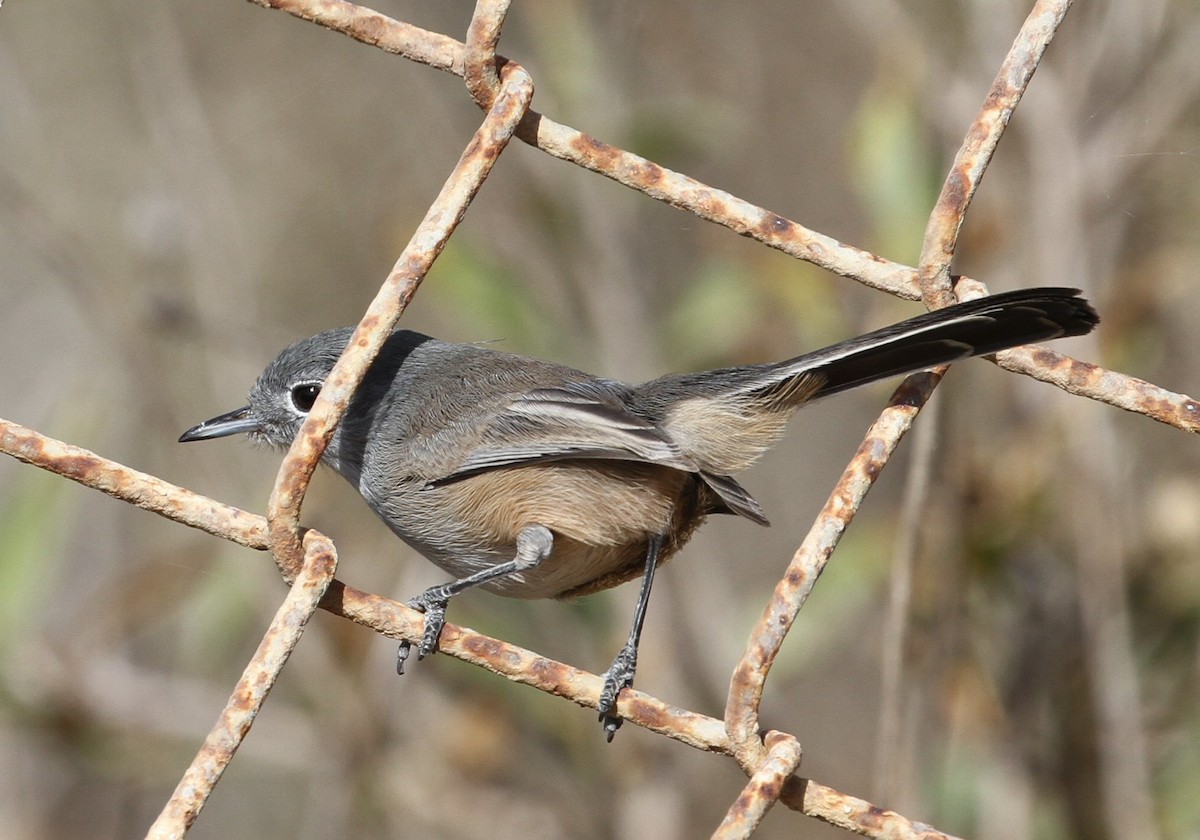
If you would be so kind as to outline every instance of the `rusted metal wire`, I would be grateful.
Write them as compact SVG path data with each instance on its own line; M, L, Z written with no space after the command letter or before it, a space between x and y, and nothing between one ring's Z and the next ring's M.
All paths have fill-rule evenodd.
M794 556L752 632L742 658L735 668L726 705L725 720L730 746L743 769L750 773L767 759L766 750L759 736L759 708L766 679L784 638L865 496L940 378L940 372L925 372L908 377L894 393L887 407L871 427Z
M219 502L0 418L0 451L30 465L52 472L177 522L258 550L269 549L266 518ZM493 672L591 708L596 708L602 678L462 627L447 623L440 637L439 652L483 667ZM720 721L667 705L644 693L628 690L622 693L619 709L623 718L702 749L724 753L725 733ZM396 601L361 591L335 580L320 607L393 638L420 639L424 615Z
M950 262L965 213L1002 132L1072 0L1037 0L955 160L927 229L920 272L826 237L785 218L528 110L533 84L521 66L497 57L495 50L510 0L479 0L465 44L339 0L251 0L262 6L281 9L388 51L464 77L473 98L489 114L361 322L281 468L269 509L269 529L264 520L0 420L0 450L175 520L258 549L271 544L285 577L298 580L218 723L154 829L181 837L236 749L315 604L388 635L411 639L420 631L421 615L401 604L330 581L336 561L333 545L315 531L305 534L306 559L301 561L299 510L307 482L351 394L511 136L779 250L865 284L934 305L950 303ZM774 732L760 739L759 708L766 679L784 637L865 495L940 378L940 371L908 378L868 434L776 588L732 679L724 722L672 707L635 690L622 693L618 711L628 720L702 749L733 754L752 778L716 836L748 836L775 800L843 828L876 837L946 837L939 832L792 774L800 760L800 745L793 736ZM999 354L1001 366L1191 431L1200 430L1200 407L1194 399L1035 346ZM443 652L594 709L601 678L460 627L445 625L439 644ZM957 286L961 294L977 294L983 287L963 278Z
M337 564L337 555L332 543L318 532L310 531L305 535L305 558L295 582L269 626L253 657L244 671L219 718L147 835L148 840L176 840L183 837L194 821L249 731L261 707L300 638L304 627L316 609L333 579Z
M1186 395L1172 392L1152 383L1081 361L1040 346L1029 346L1006 351L998 355L997 362L1004 369L1025 374L1056 385L1069 393L1087 397L1136 413L1189 432L1200 432L1200 401Z
M439 638L439 652L480 666L509 679L564 698L586 708L595 709L603 680L598 676L461 627L446 624ZM779 802L806 815L865 836L903 840L954 840L950 835L819 783L792 775L786 778ZM715 753L732 753L724 722L670 705L634 689L625 689L620 696L617 710L625 720L693 747ZM391 599L359 591L335 581L321 607L392 636L412 638L421 628L409 617L420 615ZM408 623L408 627L398 631L397 623Z
M930 308L940 308L955 303L951 282L950 266L957 244L959 232L971 200L1015 109L1073 0L1037 0L1007 54L978 114L969 129L956 155L927 224L918 271L918 279L924 303Z
M917 269L897 263L816 232L796 222L637 155L598 140L529 109L515 136L551 155L583 167L654 198L839 275L909 300L921 299ZM250 0L260 6L279 9L384 50L456 75L465 76L466 45L452 38L416 27L341 0ZM1092 374L1071 377L1072 393L1138 413L1190 432L1200 431L1200 411L1195 410L1196 400L1092 365L1084 365ZM1037 38L1035 23L1054 24L1063 3L1038 3L1018 43ZM1061 387L1062 375L1039 369L1033 358L1000 365ZM1025 66L1018 56L1013 64ZM1123 391L1132 387L1136 395Z
M794 736L772 731L763 739L767 750L767 758L752 774L749 782L730 808L722 822L712 836L714 840L732 840L749 837L758 827L766 813L781 797L784 784L799 766L802 756L801 746Z
M585 708L596 709L603 678L593 674L466 628L447 623L439 636L438 652L477 665L509 679L567 699ZM727 753L724 729L719 720L673 706L644 693L627 688L621 695L618 710L626 720L694 747L713 752ZM417 639L421 631L421 614L395 601L335 582L322 607L391 637Z
M920 299L915 269L888 260L809 229L796 222L637 155L598 140L530 109L517 130L517 137L551 155L580 166L778 250L864 284L912 300ZM259 6L278 9L384 50L460 76L465 76L467 46L462 42L339 0L250 0ZM478 20L480 26L492 26L485 20Z
M464 80L475 102L485 110L491 109L500 84L496 50L511 0L478 0L468 31L464 53Z
M759 738L758 710L767 675L782 641L866 493L941 376L941 371L931 374L917 401L906 401L900 394L917 380L903 384L890 405L870 431L802 545L754 631L742 661L735 670L726 711L726 724L734 753L748 773L756 766L751 784L774 757ZM959 153L929 223L918 275L926 304L934 308L952 304L949 268L965 212L1013 111L1071 3L1066 2L1039 2L1028 17ZM1064 387L1091 384L1110 372L1089 365L1090 371L1080 371L1083 364L1043 348L1027 348L1005 355L1008 369L1020 364L1029 371L1041 367L1040 377ZM1166 409L1183 413L1170 418L1180 427L1198 411L1193 400L1159 392L1150 397L1145 387L1130 389L1131 382L1125 377L1123 395L1136 393L1144 396L1136 408L1152 416L1169 416ZM729 831L729 836L743 836L754 828L743 821L749 805L742 805L745 794L728 814L718 833ZM889 418L898 401L904 408Z
M331 437L336 424L369 366L390 334L434 260L439 255L510 138L533 96L532 81L522 67L510 61L502 70L503 84L493 105L353 333L341 358L335 365L281 465L267 508L273 554L284 576L290 580L300 562L299 513L305 491L320 456Z
M297 17L347 35L361 42L419 63L460 76L464 76L464 44L451 37L396 20L368 8L340 0L249 0L254 4L267 8L282 10Z
M519 138L549 154L611 179L653 198L725 227L738 234L837 274L907 299L919 299L915 270L809 229L799 223L726 192L558 123L531 110L517 133Z
M1071 5L1073 0L1039 0L1031 11L1005 57L980 110L967 131L928 219L918 266L918 279L924 304L932 310L956 303L950 270L958 239L969 205L1015 110L1044 54ZM887 618L890 631L884 658L880 743L876 755L876 779L893 779L891 764L899 726L899 687L902 676L902 651L914 539L927 477L932 436L928 434L923 456L916 461L917 478L907 490L903 522L907 527L893 572L894 585Z
M998 366L1056 386L1069 393L1085 397L1142 415L1182 430L1194 433L1200 432L1200 400L1184 394L1170 391L1147 381L1075 359L1040 345L1029 345L997 353L995 360ZM955 289L959 299L966 300L989 294L984 284L964 277L956 280Z
M0 418L0 452L191 527L262 551L268 548L266 518L225 505ZM596 707L602 681L601 677L453 624L446 624L439 639L439 652L479 666L510 679L592 709ZM785 786L782 801L809 816L873 837L933 837L926 827L817 782L793 777ZM630 722L704 751L730 753L724 722L670 705L639 691L628 689L621 694L617 711ZM424 615L398 602L356 589L334 579L320 604L320 608L393 638L419 639ZM888 832L876 833L882 814L887 816Z
M46 436L0 417L0 451L26 463L72 480L116 498L180 523L254 549L264 550L269 546L265 518L216 501L160 479L104 458L88 450Z
M955 836L940 831L926 824L911 820L893 811L876 806L869 802L822 786L815 782L792 775L785 784L779 801L791 808L845 830L878 840L959 840Z

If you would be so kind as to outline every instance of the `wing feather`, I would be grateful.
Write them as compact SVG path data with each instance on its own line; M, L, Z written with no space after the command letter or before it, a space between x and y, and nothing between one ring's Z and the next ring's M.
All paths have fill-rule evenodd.
M703 470L694 459L684 454L663 429L630 411L620 400L620 385L600 380L532 390L514 400L488 424L475 447L451 473L428 483L427 488L440 487L495 469L570 459L620 460L654 464L698 475L723 503L723 509L764 525L769 524L761 507L733 477Z
M662 430L650 422L631 413L620 401L616 394L609 394L597 387L587 388L588 382L563 387L535 389L514 400L489 423L475 448L467 454L453 472L429 483L433 486L451 483L485 471L510 466L569 459L602 459L647 462L689 472L698 472L698 465L684 455Z

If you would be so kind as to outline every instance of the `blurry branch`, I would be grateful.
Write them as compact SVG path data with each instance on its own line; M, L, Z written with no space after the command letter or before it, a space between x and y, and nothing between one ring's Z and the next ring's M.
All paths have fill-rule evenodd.
M883 800L894 801L901 795L901 745L905 731L905 659L912 603L913 583L919 537L925 519L937 442L939 438L938 404L934 403L926 412L926 420L915 431L890 560L890 574L887 609L883 619L879 700L880 706L873 786Z
M931 308L941 308L957 302L950 268L967 210L1013 113L1073 0L1039 0L1030 12L997 73L982 106L958 150L928 221L919 261L918 280L924 304ZM918 445L906 490L896 554L893 558L891 595L885 630L885 647L881 689L882 711L875 771L880 790L894 795L900 719L903 652L917 530L926 493L933 450L933 430L926 428L923 442ZM944 373L945 367L938 369L928 387L920 391L913 408L893 434L884 434L887 459ZM969 288L963 283L962 297L987 294L984 288ZM860 457L867 458L869 451L860 450Z

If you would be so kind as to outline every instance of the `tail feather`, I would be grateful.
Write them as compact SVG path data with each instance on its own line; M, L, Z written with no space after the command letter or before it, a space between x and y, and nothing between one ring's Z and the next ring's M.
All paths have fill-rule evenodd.
M1089 333L1099 321L1097 313L1075 288L1036 288L995 295L951 306L782 362L663 377L635 388L635 397L644 415L659 423L681 449L710 472L727 475L749 465L782 434L788 419L803 403L864 384L1026 344Z
M1032 343L1086 334L1098 324L1099 316L1075 288L1044 288L1017 291L977 299L925 314L812 353L806 354L775 365L782 382L817 372L823 381L809 399L819 398L871 382Z

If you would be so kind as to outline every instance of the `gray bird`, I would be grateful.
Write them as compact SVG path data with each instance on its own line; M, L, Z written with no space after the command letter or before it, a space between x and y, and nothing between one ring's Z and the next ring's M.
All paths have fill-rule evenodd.
M391 334L353 398L321 459L348 480L396 535L455 579L409 601L427 615L418 657L434 652L449 598L473 586L518 598L569 598L606 589L641 575L643 583L628 641L606 672L598 709L609 741L621 723L614 710L619 691L633 683L638 643L655 569L680 549L709 514L736 514L766 526L764 510L730 474L748 467L783 434L787 421L802 404L855 386L1025 344L1091 332L1100 319L1075 289L1039 288L996 295L944 308L786 361L664 376L638 386L595 377L572 368L470 344L447 343L406 329ZM289 447L353 331L342 327L291 344L266 368L249 393L249 405L199 424L181 435L180 441L204 440L239 433L281 449ZM398 660L401 672L410 647L404 643Z

